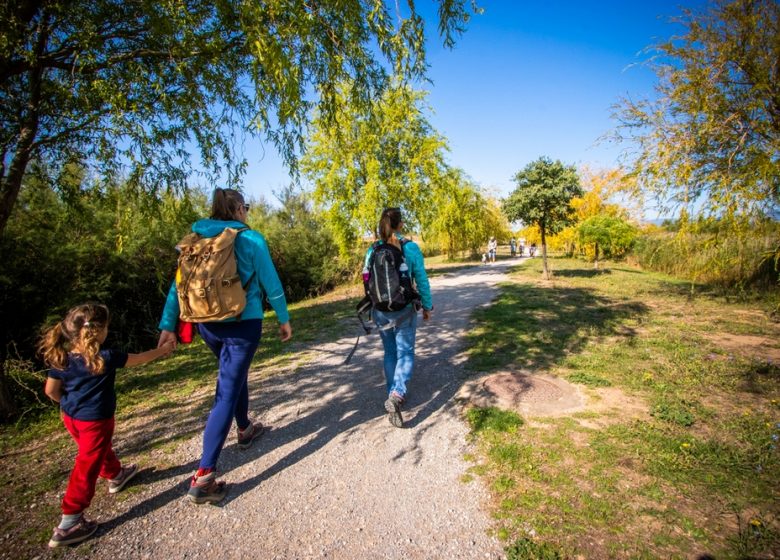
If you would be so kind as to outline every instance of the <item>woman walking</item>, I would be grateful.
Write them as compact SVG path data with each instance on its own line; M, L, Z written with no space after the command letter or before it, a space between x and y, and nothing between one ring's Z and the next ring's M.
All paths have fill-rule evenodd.
M403 426L402 408L407 396L407 386L413 374L417 317L416 303L409 303L404 309L397 311L381 311L375 308L371 312L379 331L384 349L384 358L383 363L388 397L384 404L391 425L399 428ZM407 273L414 282L420 295L424 320L429 320L433 308L429 282L425 271L423 255L416 243L403 237L401 232L403 227L402 215L399 208L387 208L382 213L378 227L380 239L379 243L391 244L401 250L403 254L402 274ZM366 255L364 268L368 268L376 245L369 249ZM404 263L409 271L403 270Z
M192 226L192 231L205 238L217 237L227 228L241 229L235 240L235 254L239 276L246 291L246 305L239 317L198 324L198 332L217 358L219 367L214 403L206 423L203 438L203 451L198 469L191 481L188 497L195 504L221 501L227 493L226 482L217 480L217 462L234 419L237 425L237 443L239 448L248 448L266 429L261 423L250 421L248 414L248 371L261 339L263 316L263 297L267 299L276 313L280 326L280 337L283 342L289 340L292 334L284 291L270 256L266 241L260 233L247 228L245 224L249 208L239 191L219 188L214 191L211 217L197 221ZM176 341L175 331L180 312L176 281L169 292L159 327L162 331L159 340L160 346Z

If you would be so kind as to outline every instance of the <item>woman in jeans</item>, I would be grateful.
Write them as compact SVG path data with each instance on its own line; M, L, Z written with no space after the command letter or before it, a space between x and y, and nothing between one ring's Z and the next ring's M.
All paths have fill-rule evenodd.
M384 346L384 358L383 363L388 397L384 404L390 422L394 427L403 427L401 410L407 395L407 386L413 374L417 315L414 303L410 303L407 308L399 311L382 311L375 309L371 313L377 326ZM383 211L379 222L378 231L382 243L389 243L402 250L409 275L416 285L416 290L420 293L424 320L429 320L433 308L429 282L425 271L423 256L417 244L410 240L404 240L401 233L403 226L402 216L399 208L388 208ZM365 263L368 266L373 250L373 245L366 254ZM392 328L381 329L391 323L395 323Z
M246 306L238 320L232 318L217 322L200 323L197 327L202 338L218 359L219 367L214 403L205 427L203 439L203 452L198 469L191 481L188 497L194 503L220 502L227 493L225 481L217 481L216 468L218 459L234 419L237 425L237 444L240 449L248 448L265 429L261 423L250 421L248 414L248 370L261 339L264 293L276 313L280 326L281 341L288 341L292 335L284 291L274 266L264 237L258 231L244 230L237 235L234 246L239 276L246 287ZM211 218L197 221L192 226L192 231L204 237L216 237L226 228L244 228L249 208L240 192L234 190L217 188L214 194ZM160 325L161 333L158 346L176 342L175 330L180 312L175 281L169 292Z

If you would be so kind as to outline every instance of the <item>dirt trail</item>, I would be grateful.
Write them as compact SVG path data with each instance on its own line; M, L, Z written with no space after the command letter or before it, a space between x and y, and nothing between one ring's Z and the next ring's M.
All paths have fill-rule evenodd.
M463 484L461 478L470 465L462 459L468 450L467 429L452 398L465 379L462 371L464 336L472 309L491 301L510 261L500 261L494 265L471 268L431 278L436 313L432 321L418 326L417 357L403 429L392 428L383 409L384 383L381 367L381 342L377 335L363 337L349 365L343 365L360 328L336 342L317 346L319 358L289 374L250 381L251 412L274 428L249 450L237 450L232 431L218 465L230 487L228 498L217 506L193 506L183 498L200 452L200 434L177 447L178 466L163 470L146 469L134 484L141 489L117 502L112 512L103 512L98 537L60 556L68 558L127 559L139 558L388 559L452 559L501 558L503 546L487 533L492 523L486 510L487 493L478 480ZM121 426L118 444L121 451Z

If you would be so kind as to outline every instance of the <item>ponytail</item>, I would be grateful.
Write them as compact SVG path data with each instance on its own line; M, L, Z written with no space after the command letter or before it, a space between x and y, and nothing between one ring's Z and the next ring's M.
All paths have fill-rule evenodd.
M77 306L68 311L64 319L44 332L38 345L38 350L46 365L55 369L65 369L68 364L70 352L81 354L89 371L96 375L102 373L105 365L104 360L100 353L100 337L109 322L109 313L107 307L101 304L89 303Z
M213 195L212 202L211 218L217 220L221 220L225 221L236 220L240 209L244 204L244 199L242 194L238 190L228 189L216 188Z
M67 347L68 339L63 330L62 325L62 321L58 323L44 332L38 344L37 350L44 362L48 367L62 370L67 366L68 358L68 352Z
M402 217L400 208L386 208L382 213L379 223L378 228L379 237L383 242L387 243L394 233L399 230L402 222Z

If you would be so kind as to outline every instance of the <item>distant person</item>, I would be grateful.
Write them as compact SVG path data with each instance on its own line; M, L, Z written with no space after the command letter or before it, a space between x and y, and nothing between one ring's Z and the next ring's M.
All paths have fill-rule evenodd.
M536 243L532 243L529 248L529 255L530 257L534 257L536 253L537 248Z
M488 244L488 257L491 263L495 263L497 247L498 246L497 241L495 237L490 237Z
M387 399L384 404L390 424L401 429L403 425L402 409L408 396L408 385L413 374L418 307L412 302L399 311L381 311L374 306L372 317L378 329L383 343L384 353L383 363L386 383ZM430 287L424 265L424 258L417 244L404 238L402 234L403 226L402 214L399 208L387 208L382 212L378 228L380 240L369 248L364 261L364 269L369 269L373 254L381 244L389 244L400 250L406 270L401 273L409 274L408 279L419 294L423 317L425 321L429 320L433 309Z
M235 237L235 253L240 280L246 291L246 305L238 318L231 318L220 321L198 323L198 332L217 358L219 366L214 403L206 423L203 438L203 450L198 469L192 478L187 498L195 504L219 502L227 495L227 484L217 480L217 462L233 422L237 423L237 446L242 449L248 448L266 429L260 422L251 422L249 416L248 370L261 340L263 316L263 297L267 298L280 323L280 337L283 342L289 340L292 334L284 291L271 258L265 238L258 232L247 228L246 221L249 208L240 192L234 190L217 188L214 193L210 218L197 221L192 226L192 231L205 238L216 237L227 228L244 229ZM161 331L159 345L176 344L175 332L180 312L176 281L169 292L159 327Z
M52 548L78 543L88 538L97 530L98 524L85 518L84 513L89 506L94 495L98 478L108 479L108 493L120 492L139 471L136 464L122 465L113 450L112 444L115 422L114 418L116 406L115 381L117 369L141 365L173 352L174 344L167 342L156 349L137 354L129 354L122 351L102 348L108 334L109 310L104 305L89 303L73 307L61 321L44 333L37 347L49 369L44 394L59 404L64 425L78 446L77 455L61 505L62 517L48 544Z
M510 246L510 256L515 258L516 254L516 241L514 237L512 237L509 242Z

